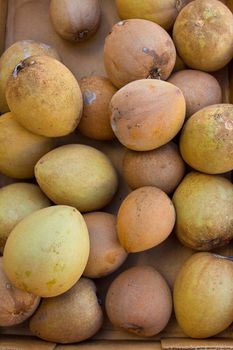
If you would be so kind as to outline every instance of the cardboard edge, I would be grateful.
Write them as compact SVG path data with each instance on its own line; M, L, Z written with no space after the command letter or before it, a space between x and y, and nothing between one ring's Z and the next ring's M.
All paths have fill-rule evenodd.
M6 29L7 17L8 1L6 0L0 0L0 53L3 53L5 46L5 39Z
M217 339L201 339L177 338L172 338L168 339L164 339L161 341L161 345L163 350L192 350L190 349L201 350L232 350L233 348L233 340L231 339L215 338Z

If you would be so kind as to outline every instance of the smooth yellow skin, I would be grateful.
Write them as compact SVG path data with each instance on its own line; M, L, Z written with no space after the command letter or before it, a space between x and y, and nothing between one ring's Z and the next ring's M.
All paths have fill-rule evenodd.
M197 253L190 257L182 267L176 279L174 289L174 305L176 318L180 326L186 335L193 338L206 338L216 335L228 327L232 323L233 315L233 290L232 286L233 274L233 265L232 261L223 258L209 253Z
M0 117L0 173L10 177L21 179L25 179L34 177L34 166L41 157L55 147L55 141L52 139L34 134L22 127L16 120L12 113L8 112Z
M5 91L7 80L11 75L13 71L15 66L21 61L31 56L36 55L47 55L52 57L58 60L60 60L59 56L55 49L48 45L43 43L32 40L23 40L15 43L8 48L2 55L0 59L0 114L10 111L6 100Z
M78 280L84 271L89 255L89 240L88 231L84 220L82 216L75 208L67 206L52 206L37 211L31 214L24 219L14 228L9 237L5 246L3 258L4 270L7 276L14 286L18 288L42 297L49 297L56 296L65 292L73 286Z
M24 218L28 215L37 210L50 206L50 200L45 196L37 185L26 183L15 183L2 187L0 190L0 253L2 253L7 239L10 233L15 226Z

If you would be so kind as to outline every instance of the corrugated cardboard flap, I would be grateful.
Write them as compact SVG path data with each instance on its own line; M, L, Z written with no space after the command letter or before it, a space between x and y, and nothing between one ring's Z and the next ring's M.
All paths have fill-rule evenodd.
M202 350L215 350L219 349L225 350L229 350L233 349L233 340L231 339L222 339L224 338L214 339L202 340L183 338L172 338L168 339L164 339L161 341L161 345L163 350L185 350L189 349L189 350L193 349Z

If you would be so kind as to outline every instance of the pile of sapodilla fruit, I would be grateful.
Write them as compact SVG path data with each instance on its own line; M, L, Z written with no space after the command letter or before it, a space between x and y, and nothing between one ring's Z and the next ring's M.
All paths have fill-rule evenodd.
M174 231L183 244L199 252L192 255L182 267L176 279L172 296L170 288L162 275L151 266L136 266L119 273L106 292L105 307L107 315L114 326L141 336L151 337L162 331L170 319L173 302L177 321L186 335L196 338L210 337L226 329L233 321L233 263L231 258L207 252L229 243L233 236L233 185L224 175L233 169L233 105L223 102L221 87L212 73L225 67L233 58L233 16L229 8L218 0L173 1L155 0L116 0L117 11L122 21L115 24L106 39L103 53L107 77L89 76L77 81L69 69L62 64L56 51L47 45L29 40L16 42L4 52L0 62L0 172L19 181L0 189L0 248L3 255L0 259L0 326L12 326L30 318L29 325L32 333L45 340L63 343L79 342L91 337L100 330L103 322L103 311L96 293L96 284L91 280L109 275L123 264L129 253L141 252L159 245ZM99 29L101 8L98 0L51 0L50 15L55 31L65 40L76 42L86 40ZM81 144L70 144L57 147L58 138L73 133L77 129L91 139L103 141L117 139L125 148L123 175L132 192L122 201L117 216L102 211L112 200L118 188L118 175L112 163L104 153L92 147ZM37 183L21 181L35 177Z

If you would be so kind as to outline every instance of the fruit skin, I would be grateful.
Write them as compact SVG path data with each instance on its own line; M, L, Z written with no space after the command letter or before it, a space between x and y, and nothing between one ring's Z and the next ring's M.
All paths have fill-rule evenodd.
M118 181L117 174L112 164L105 154L94 148L86 145L70 144L58 148L48 153L38 161L35 167L35 174L38 184L46 195L56 204L64 204L73 206L82 212L98 210L108 204L113 197L117 189Z
M51 0L50 5L50 17L53 24L54 28L59 35L64 39L73 42L81 42L88 39L96 32L98 28L100 23L101 11L100 4L99 0Z
M149 337L157 334L164 329L168 322L171 315L172 307L172 299L170 290L168 285L164 278L151 266L136 266L138 267L133 267L123 272L113 281L108 290L105 305L106 311L109 318L113 325L121 328L129 332L134 333L139 336Z
M123 176L129 186L133 189L139 188L145 186L154 186L159 188L168 194L174 191L181 181L185 174L185 164L180 155L176 143L171 142L161 147L150 151L138 152L130 150L126 151L123 161Z
M78 82L69 69L60 62L48 56L32 56L23 61L15 68L13 74L8 78L6 89L6 98L9 106L17 121L24 127L34 133L45 136L52 137L64 136L75 130L81 118L83 104L81 91Z
M196 70L182 70L170 76L168 81L178 87L182 92L185 98L186 104L186 118L190 117L199 110L207 106L215 104L220 104L222 101L222 94L221 87L216 79L211 75L207 73Z
M148 151L159 147L167 143L178 133L182 126L185 118L185 100L182 91L170 83L154 79L144 79L137 81L131 82L119 90L113 97L110 102L111 118L111 126L116 136L123 145L130 149L137 151Z
M189 0L182 0L178 2L175 0L167 0L169 1L159 0L115 0L118 14L121 19L139 18L149 20L154 22L158 24L166 30L170 30L172 27L179 12L185 5L191 1Z
M89 338L95 334L100 328L103 322L103 313L98 301L96 294L97 291L94 282L86 278L81 278L72 288L62 295L56 297L44 299L36 312L30 320L29 326L32 333L45 340L60 343L68 343L79 342Z
M183 180L176 190L173 197L173 201L176 211L177 218L175 227L175 231L181 242L189 247L199 250L210 250L227 244L233 237L233 186L230 181L220 176L214 175L208 175L195 172L190 172Z
M22 40L15 43L8 48L2 55L0 59L0 115L9 111L9 109L5 95L5 90L8 77L9 78L17 64L28 57L35 55L47 55L52 57L58 60L60 60L59 56L55 49L48 45L37 41L31 40Z
M0 327L7 327L15 325L21 323L31 316L35 311L39 304L41 298L20 290L11 285L3 270L3 259L4 258L0 257L0 301L1 299L0 308Z
M192 168L201 172L212 174L218 174L227 172L233 170L233 105L229 104L219 104L206 107L194 114L185 124L180 137L180 151L183 158Z
M135 190L128 195L123 201L118 212L117 219L117 231L119 240L122 246L129 252L138 252L146 250L158 245L166 239L172 231L175 223L175 209L169 197L161 190L155 187L147 186Z
M4 270L7 276L15 287L42 297L49 297L56 296L65 292L73 286L78 280L82 274L87 263L89 252L89 238L87 228L84 220L82 216L75 208L67 206L52 206L47 208L41 209L31 214L18 223L11 233L6 243L3 258Z
M110 123L110 117L109 104L113 96L117 90L107 78L100 76L90 76L81 79L79 83L83 96L84 106L83 110L83 114L78 127L81 132L85 135L93 139L100 140L111 140L115 138L115 136L112 130Z
M106 71L109 78L116 87L120 88L128 83L132 81L150 77L153 78L159 78L163 80L167 79L171 73L175 64L176 56L176 52L175 47L168 33L161 27L155 23L141 19L130 19L128 20L122 21L114 25L111 32L105 39L104 54L104 62Z
M232 287L233 273L233 262L228 259L205 252L192 255L185 263L178 274L175 282L173 295L175 312L178 323L187 336L194 338L206 338L216 335L228 327L232 323L233 315L233 291Z
M7 239L10 233L15 226L25 217L35 211L49 206L51 204L48 198L45 196L37 185L26 183L14 183L0 188L0 223L1 221L0 230L0 253L2 253Z
M173 28L173 39L179 55L182 59L189 67L209 72L218 70L224 67L233 58L233 16L231 12L224 4L217 0L197 0L192 2L182 9L177 18ZM209 54L214 51L213 55Z
M84 219L86 223L88 229L90 241L90 252L88 261L83 274L87 277L93 278L97 278L102 277L108 275L113 272L121 266L127 257L128 254L120 244L118 240L116 229L116 217L112 214L101 212L92 212L84 215Z
M34 177L34 167L37 161L45 154L54 148L56 144L54 140L43 136L35 135L21 126L16 120L15 116L10 112L0 116L0 172L5 175L11 177L21 179L25 179Z

